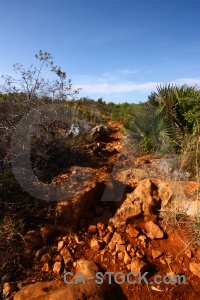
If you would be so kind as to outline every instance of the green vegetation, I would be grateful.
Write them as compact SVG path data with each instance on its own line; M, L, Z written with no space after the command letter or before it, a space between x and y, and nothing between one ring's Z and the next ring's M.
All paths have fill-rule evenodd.
M132 148L134 155L143 155L150 154L156 152L164 154L167 151L171 150L170 130L169 126L166 125L162 111L158 108L151 106L147 106L143 105L138 108L136 114L133 118L131 124L127 133L127 139L129 143Z
M39 108L43 105L51 105L53 112L57 103L69 121L80 125L85 122L91 125L104 124L109 120L122 123L122 134L126 136L126 140L134 155L176 153L180 158L183 167L194 175L200 172L198 168L200 156L199 152L200 118L200 90L196 87L190 87L186 85L178 86L171 84L161 85L148 96L147 102L136 104L127 102L119 104L112 102L106 103L101 97L96 101L87 97L76 99L80 89L74 90L70 79L66 81L66 73L62 71L60 67L54 65L50 53L41 51L35 57L42 63L38 69L32 66L26 71L21 64L14 65L14 69L20 76L18 80L8 76L3 76L5 83L0 92L1 142L0 167L2 172L10 172L11 168L10 161L10 145L12 136L19 121L33 109ZM59 120L56 115L48 120L44 118L32 137L31 148L32 169L37 169L45 175L46 180L50 180L63 169L77 163L82 155L87 160L82 151L86 138L77 137L72 140L66 138L66 132L70 126L63 120ZM42 78L42 69L47 66L55 77L52 81Z
M159 91L155 95L154 103L162 110L164 118L168 125L170 134L170 139L174 149L177 154L179 154L182 164L185 169L189 171L195 176L197 175L197 167L199 164L199 151L197 151L199 140L200 102L200 90L196 87L191 87L184 85L180 87L173 85L168 85L160 86L156 89Z
M11 255L13 264L20 266L21 271L26 263L21 253L15 253L16 242L22 246L23 242L21 238L28 230L35 229L38 223L42 226L55 221L54 203L35 199L26 193L19 185L13 175L11 164L11 141L18 124L25 115L29 118L31 110L39 110L43 105L48 105L50 112L47 119L41 110L40 115L41 122L37 124L31 134L30 153L31 162L34 173L39 180L49 183L57 175L71 166L77 164L85 167L91 158L85 150L85 144L90 142L87 136L79 136L72 138L66 136L71 124L86 125L93 127L98 124L105 124L111 120L122 124L122 133L133 155L140 155L155 154L162 155L166 153L175 153L180 158L182 167L193 175L193 178L199 182L200 140L200 90L196 87L183 86L179 87L171 84L157 86L157 92L153 91L149 96L147 102L137 104L125 103L117 104L113 102L106 103L101 97L96 101L87 97L76 99L79 90L73 90L71 80L66 81L66 73L62 71L60 67L54 66L50 53L40 51L36 57L41 63L40 69L32 67L25 71L21 65L15 65L15 69L21 76L18 80L4 75L5 83L0 92L0 114L1 122L0 133L1 141L0 164L0 186L2 198L0 205L1 214L0 219L0 233L5 233L4 246L9 249L13 249ZM42 78L42 70L45 66L49 67L51 72L55 75L56 79L51 81ZM62 115L64 118L59 117L58 104ZM5 273L10 269L10 265L6 265ZM19 146L23 148L23 141L19 141ZM12 269L18 273L19 269ZM29 138L24 134L24 139Z
M200 123L200 91L196 86L192 87L186 85L178 86L171 84L157 86L157 92L153 91L149 96L147 102L136 104L125 103L117 104L113 102L105 103L102 98L97 100L99 116L105 120L109 119L122 123L122 132L126 137L129 147L131 147L133 155L154 154L162 155L168 153L176 153L179 157L184 168L196 177L197 171L197 165L199 165L200 154L196 149L198 145L200 133L199 125Z
M100 114L105 117L123 124L122 131L126 136L130 146L132 146L133 154L137 155L157 153L157 154L172 153L176 153L181 158L183 166L194 174L196 173L196 168L194 164L196 154L196 148L199 135L200 113L200 91L196 86L192 87L186 85L178 86L171 84L157 86L157 92L153 91L148 97L148 102L136 104L124 103L118 104L111 102L107 104L100 99L96 102L100 105ZM190 142L190 146L188 148L188 142Z
M175 152L182 156L183 164L187 169L190 165L190 171L196 169L189 161L194 161L193 157L197 154L195 148L198 140L200 119L200 90L196 87L191 87L184 85L180 87L171 84L161 85L157 87L157 91L152 91L146 103L133 104L127 102L119 104L112 102L106 103L101 97L96 101L87 97L76 99L80 89L73 90L71 80L66 81L66 73L62 71L60 67L54 65L50 53L40 51L35 57L41 62L40 69L32 67L25 71L21 64L14 65L14 70L22 76L17 80L8 76L3 76L5 80L5 84L0 94L1 116L2 123L1 130L1 137L2 145L0 157L0 166L2 170L8 170L10 167L9 147L12 135L20 119L32 109L45 104L53 105L58 104L64 109L71 110L71 120L75 123L80 123L80 119L85 119L92 126L111 120L122 123L122 133L126 136L129 143L133 150L133 154L148 154L157 153L161 154ZM39 149L41 144L41 151L46 159L41 160L37 159L37 164L47 165L52 162L52 157L62 156L58 148L68 149L74 146L65 143L62 134L66 129L66 125L55 118L38 129L38 134L40 131L40 137L34 138L35 144L32 149ZM49 67L51 72L57 77L53 81L45 80L42 76L42 70L45 66ZM41 143L44 138L45 134L49 135L49 143ZM189 148L186 141L190 141L190 146Z

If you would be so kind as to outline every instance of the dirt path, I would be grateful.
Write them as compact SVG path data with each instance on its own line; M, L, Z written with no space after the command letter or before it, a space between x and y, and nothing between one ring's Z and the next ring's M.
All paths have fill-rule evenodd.
M148 266L148 285L144 281L132 284L126 281L121 284L112 283L109 287L104 299L127 300L152 300L156 299L175 300L195 300L200 299L200 277L193 275L188 268L190 263L200 261L200 251L199 253L199 261L196 254L197 248L193 245L190 246L191 238L185 222L182 227L180 222L175 224L170 220L160 220L159 225L165 233L164 238L158 239L149 239L145 234L145 225L147 221L155 221L154 216L149 216L147 220L142 216L135 219L131 224L138 232L135 237L131 237L126 230L122 229L117 230L112 227L108 226L107 220L112 217L116 210L115 203L111 201L108 205L100 203L102 189L94 196L94 203L90 210L84 219L79 220L76 232L72 232L70 236L56 235L43 248L49 253L50 259L46 264L48 270L44 272L44 263L34 255L34 267L23 281L28 283L56 279L63 281L63 273L67 271L74 273L75 269L74 261L81 259L93 261L101 267L103 272L122 272L127 276L130 272L130 263L125 262L123 253L127 253L130 258L145 262ZM121 150L121 145L122 137L120 133L121 124L115 122L109 122L108 124L112 130L107 141L100 141L95 149L95 154L93 158L87 165L105 175L105 181L109 177L117 160ZM54 259L59 253L57 249L57 244L62 241L69 250L73 257L73 262L66 265L59 274L54 275L52 269L54 263ZM173 277L173 274L185 275L186 280L186 284L173 282L167 284L161 281L167 274ZM125 250L118 251L115 248L111 250L109 243L114 234L118 231L123 242L119 243L120 247ZM99 246L95 250L91 245L91 240L95 240ZM160 275L161 283L155 283L154 279L155 275ZM124 199L134 190L127 190ZM112 205L113 209L112 214L110 209ZM100 231L98 226L104 228Z
M148 246L144 247L139 243L137 238L133 239L129 239L125 233L122 234L122 237L133 246L136 251L140 251L144 254L143 258L150 266L151 271L149 273L148 282L153 282L155 275L160 275L162 279L167 275L173 276L175 274L184 275L186 280L185 284L182 282L181 284L173 283L167 284L162 282L158 284L154 283L148 285L144 283L132 285L126 282L117 286L115 284L115 289L110 292L106 299L125 299L129 300L138 299L136 300L157 299L173 300L186 299L195 300L200 299L200 278L192 274L189 269L189 265L191 261L199 262L194 256L197 249L194 245L191 247L189 246L191 241L189 232L186 225L181 226L181 222L175 225L171 219L168 224L166 220L165 220L159 224L161 225L166 233L165 238L160 240L152 240L148 242ZM98 264L105 270L111 272L123 272L125 275L129 273L124 263L118 259L114 259L107 246L102 250L103 255L96 251L94 251L88 246L87 246L75 254L77 259L82 258L95 261ZM103 171L110 174L119 154L121 147L120 143L121 139L120 128L121 126L117 123L110 122L109 125L113 128L113 132L110 134L111 140L106 146L106 150L109 150L110 154L107 156L106 165L102 166L99 170ZM140 220L133 222L134 226L141 229L144 229L146 221L138 219ZM156 258L152 257L152 251L158 251L163 254ZM98 234L88 235L88 244L91 237L98 238ZM98 222L94 219L89 225L94 225ZM117 149L117 152L111 152Z

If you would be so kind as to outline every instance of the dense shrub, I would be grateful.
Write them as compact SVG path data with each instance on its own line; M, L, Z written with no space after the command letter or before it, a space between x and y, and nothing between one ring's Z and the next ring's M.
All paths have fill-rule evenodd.
M137 110L136 114L133 118L131 124L127 133L126 140L127 144L131 147L134 154L137 155L148 154L156 152L165 153L171 150L171 144L170 133L169 129L166 124L162 113L159 109L152 106L141 106Z

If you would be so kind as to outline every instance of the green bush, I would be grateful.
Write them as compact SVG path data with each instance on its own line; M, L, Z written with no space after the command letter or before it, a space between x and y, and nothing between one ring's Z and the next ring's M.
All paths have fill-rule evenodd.
M155 152L166 152L170 150L171 146L170 132L165 122L164 117L162 113L158 108L151 106L140 106L132 120L129 130L127 132L126 140L129 145L132 149L133 153L138 155L141 154L149 154Z

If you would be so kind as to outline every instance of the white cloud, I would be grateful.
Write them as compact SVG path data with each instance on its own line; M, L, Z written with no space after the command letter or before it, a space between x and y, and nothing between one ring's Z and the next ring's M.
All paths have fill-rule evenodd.
M136 78L135 74L140 73L138 71L130 69L123 69L110 72L105 72L98 76L89 76L85 75L77 76L76 81L76 87L81 87L82 93L90 95L100 94L103 95L115 95L119 94L123 95L124 94L136 92L142 94L148 94L152 92L157 90L157 85L168 83L175 84L179 86L186 84L190 86L200 85L200 78L180 78L172 80L166 82L160 81L151 81L141 82L141 78Z
M179 85L183 85L185 84L194 86L195 85L200 85L200 78L178 78L180 79L176 79L176 80L172 82L177 84Z
M112 71L108 71L101 73L103 74L95 75L88 75L84 74L78 75L73 75L70 77L74 78L72 79L86 84L97 83L104 83L119 82L123 81L128 78L133 77L131 76L138 73L138 71L137 70L131 69L117 69L119 70Z
M90 94L94 94L99 93L104 94L123 93L127 93L137 91L143 92L145 93L150 91L155 90L156 86L161 83L159 82L154 82L140 83L138 84L130 82L126 82L122 83L114 83L116 84L108 83L104 83L100 84L96 83L92 84L79 84L80 87L81 85L82 91L82 92Z
M137 70L127 69L124 69L116 71L118 74L127 75L131 75L136 74L139 72Z

